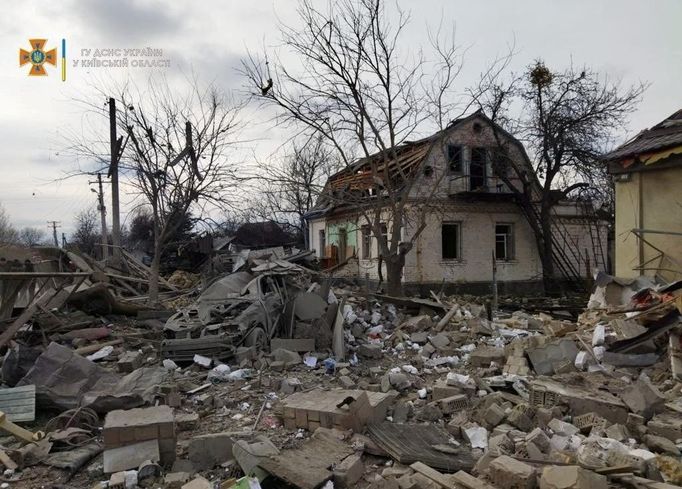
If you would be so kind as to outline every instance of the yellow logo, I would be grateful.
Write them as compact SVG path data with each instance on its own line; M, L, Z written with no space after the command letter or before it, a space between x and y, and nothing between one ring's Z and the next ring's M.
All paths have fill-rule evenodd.
M47 76L47 72L43 64L47 63L56 66L57 62L57 51L56 47L46 52L44 49L47 39L30 39L31 51L27 51L23 49L19 49L19 67L23 66L28 63L31 63L31 67L28 76Z

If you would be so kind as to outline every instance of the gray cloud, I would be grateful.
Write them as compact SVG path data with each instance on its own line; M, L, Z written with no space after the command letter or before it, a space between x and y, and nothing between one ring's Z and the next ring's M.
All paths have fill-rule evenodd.
M172 13L168 4L154 0L150 1L138 0L119 0L115 1L103 0L81 0L74 3L74 10L78 15L84 27L96 33L105 40L120 43L148 43L159 37L176 35L182 24L180 17Z
M159 73L167 77L174 90L183 87L187 77L195 74L202 84L213 83L226 91L242 88L244 81L236 70L248 48L255 52L278 46L277 21L296 26L296 0L268 0L259 3L218 0L118 0L70 0L50 3L26 0L6 3L0 21L0 35L3 45L0 67L5 77L0 88L0 144L4 147L0 196L17 226L42 225L42 219L61 220L67 231L75 213L94 202L85 177L57 185L50 183L79 165L84 169L93 162L79 160L59 150L65 146L68 134L93 129L107 139L106 127L100 130L98 118L84 116L82 107L72 101L93 96L93 88L108 83L132 82L144 87L149 76ZM637 0L620 0L614 10L613 2L582 0L567 2L489 0L485 2L423 0L418 5L410 0L397 0L401 7L411 12L412 22L405 32L404 44L413 47L428 45L426 26L437 27L441 19L445 28L456 22L458 43L469 48L459 85L463 89L474 82L490 60L506 51L507 44L514 41L518 54L509 68L517 73L539 56L557 70L570 63L585 64L628 84L644 81L653 82L626 131L631 134L652 125L682 106L682 96L677 89L682 72L681 56L682 32L677 25L682 12L680 0L660 0L651 4ZM27 79L26 72L17 67L17 48L38 35L52 40L67 37L73 58L80 48L161 48L171 62L170 70L137 69L124 70L70 69L67 82L63 84L54 68L46 79ZM249 123L248 144L259 157L266 157L290 135L287 128L272 128L273 108L251 107L244 117ZM386 0L388 13L395 14L395 1ZM284 52L283 60L289 67L297 64ZM329 0L313 0L324 8Z

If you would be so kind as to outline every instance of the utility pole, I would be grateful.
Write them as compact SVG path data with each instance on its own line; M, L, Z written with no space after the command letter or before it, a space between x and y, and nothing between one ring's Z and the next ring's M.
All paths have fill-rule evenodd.
M104 196L101 173L97 173L97 182L89 181L90 184L94 183L98 183L99 190L98 192L93 189L90 190L98 194L98 209L100 212L101 217L102 239L102 258L105 262L108 258L108 242L106 220L106 208L104 204Z
M111 160L108 175L111 179L112 203L112 233L113 255L115 263L120 263L121 249L120 220L119 193L118 164L122 148L122 137L117 139L116 122L116 113L115 100L112 96L109 101L110 137L110 142Z
M497 268L495 250L493 250L492 253L492 296L493 294L492 301L492 309L494 315L497 312L498 308L498 293L497 272Z
M47 221L49 227L51 225L53 231L53 235L54 243L55 247L59 247L59 245L57 233L57 228L59 227L60 221Z

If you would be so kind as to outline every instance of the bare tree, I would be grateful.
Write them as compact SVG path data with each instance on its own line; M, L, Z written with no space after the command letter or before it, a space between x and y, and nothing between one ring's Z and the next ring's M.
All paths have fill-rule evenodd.
M99 214L95 208L91 207L83 210L76 215L75 220L75 229L70 240L70 244L80 251L94 257L96 256L98 243L100 241L99 224Z
M15 244L18 240L18 234L16 230L11 223L10 218L2 204L0 204L0 244Z
M607 205L612 200L611 187L605 167L598 159L613 145L614 137L622 131L628 116L636 107L646 86L642 84L624 88L587 68L578 70L572 66L562 71L552 71L541 61L537 61L520 76L512 75L506 83L502 84L499 77L482 79L473 97L481 108L497 123L523 141L529 149L533 171L514 163L500 131L496 132L498 144L493 162L495 171L517 194L517 201L524 211L534 232L542 263L546 290L554 289L556 251L553 246L553 208L559 200L581 191L586 198L600 200ZM522 183L522 187L510 185L511 179L517 179Z
M461 67L460 52L451 37L441 35L441 29L433 37L433 59L429 59L419 50L411 52L403 35L410 16L397 9L395 22L389 20L382 0L342 0L329 5L326 10L318 10L310 0L302 0L297 7L301 25L280 27L284 47L298 59L297 68L292 68L275 59L271 72L270 63L251 54L241 68L253 88L253 95L264 103L279 108L280 122L310 131L322 138L327 146L334 149L343 164L349 169L358 155L364 160L368 177L362 187L348 192L326 192L326 197L354 207L361 214L377 240L381 259L386 266L388 294L402 295L402 272L406 256L425 227L426 205L418 209L409 205L409 191L417 180L418 170L408 173L389 164L397 158L400 145L418 136L421 131L442 128L453 118L455 111L467 109L452 102L454 83ZM408 219L416 220L410 236L403 236ZM384 225L389 229L387 233L381 232Z
M153 222L154 255L152 260L149 287L149 300L153 303L158 301L158 283L160 262L164 245L191 210L197 217L209 211L225 208L231 201L234 182L238 177L237 167L228 158L241 125L239 118L241 106L230 100L214 86L202 88L196 80L192 81L184 93L168 86L167 82L150 79L144 92L129 85L116 89L117 124L121 133L127 136L126 144L122 147L119 169L130 192L150 208ZM109 157L105 149L98 154L82 142L75 147L80 153L99 156L105 165ZM109 113L96 104L89 105L106 117ZM111 95L101 88L98 94L104 98Z
M20 243L27 247L31 247L39 245L44 244L45 232L44 230L33 227L25 227L20 230L18 238Z
M258 182L256 197L251 200L250 206L261 219L272 220L281 225L294 228L307 246L307 225L304 217L314 206L323 188L328 177L342 166L336 155L326 144L323 137L318 134L312 137L306 137L302 143L294 141L282 161L259 162L257 166Z

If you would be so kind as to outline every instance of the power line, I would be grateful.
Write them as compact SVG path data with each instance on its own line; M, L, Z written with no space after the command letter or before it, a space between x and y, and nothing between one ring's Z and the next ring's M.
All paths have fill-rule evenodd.
M102 257L105 262L108 258L108 243L106 217L106 208L104 202L104 194L101 173L97 173L97 181L95 182L90 181L87 183L91 184L98 183L99 192L91 188L91 191L98 193L98 201L99 199L98 209L100 212L101 217L102 239Z
M59 245L57 233L57 228L61 227L60 225L61 221L47 221L48 227L51 225L53 231L53 235L54 243L55 247L59 247Z

